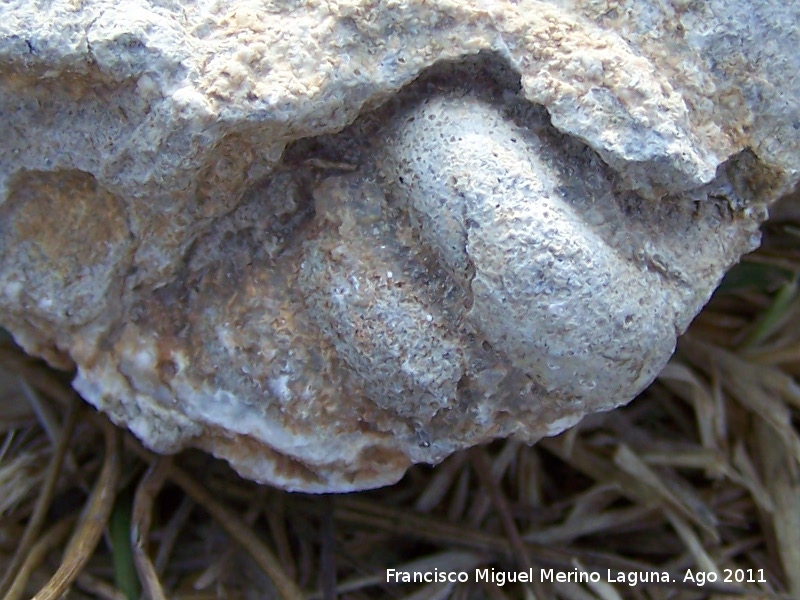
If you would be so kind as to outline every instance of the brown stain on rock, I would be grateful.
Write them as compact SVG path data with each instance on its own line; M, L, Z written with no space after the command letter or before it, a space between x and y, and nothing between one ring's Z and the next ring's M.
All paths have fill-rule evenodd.
M114 195L100 186L91 174L76 170L54 172L34 171L21 171L10 181L8 199L0 209L0 252L3 262L18 265L17 273L22 274L22 284L33 309L48 313L57 310L79 322L85 320L89 313L99 312L106 301L105 294L129 252L132 242L122 202Z
M33 241L43 260L47 261L51 268L64 274L103 261L102 245L123 242L127 233L121 205L114 196L100 187L93 176L81 171L46 172L26 171L17 176L11 186L11 218L18 242Z

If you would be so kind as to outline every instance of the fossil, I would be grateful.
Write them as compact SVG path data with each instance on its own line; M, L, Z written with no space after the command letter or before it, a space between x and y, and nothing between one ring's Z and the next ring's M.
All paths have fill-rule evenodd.
M409 3L402 11L380 2L313 3L223 1L212 5L91 1L76 8L63 1L0 8L0 111L10 124L0 144L0 321L26 349L58 366L78 368L74 385L84 398L161 453L197 446L227 460L244 476L290 489L316 492L357 490L392 483L414 462L436 463L458 449L509 435L530 443L568 428L587 414L625 404L653 380L730 265L756 246L768 204L795 186L800 172L800 108L784 99L800 97L799 7L754 0L750 11L728 3L636 3L635 8L600 11L590 2Z

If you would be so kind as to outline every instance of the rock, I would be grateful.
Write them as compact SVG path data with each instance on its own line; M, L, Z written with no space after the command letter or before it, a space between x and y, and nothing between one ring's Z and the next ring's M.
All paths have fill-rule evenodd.
M507 435L529 442L558 433L587 415L626 403L653 380L674 349L675 340L710 296L726 269L756 245L767 205L788 191L800 178L800 6L773 0L686 2L430 2L222 0L214 3L134 0L13 2L0 6L0 111L6 124L0 148L0 320L26 350L62 367L77 366L76 390L159 453L196 446L228 460L242 475L288 489L315 492L356 490L392 483L414 462L437 462L458 449Z

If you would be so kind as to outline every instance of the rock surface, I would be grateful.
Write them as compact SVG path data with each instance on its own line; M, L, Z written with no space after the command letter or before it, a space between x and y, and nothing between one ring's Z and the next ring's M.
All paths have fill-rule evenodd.
M225 458L244 476L298 491L348 491L392 483L414 462L436 462L458 449L510 434L528 442L560 432L587 414L626 403L654 378L728 267L756 246L766 206L791 188L800 176L800 5L769 0L739 2L454 1L89 0L12 0L0 6L0 214L0 320L26 349L61 367L77 366L76 390L161 453L197 446Z

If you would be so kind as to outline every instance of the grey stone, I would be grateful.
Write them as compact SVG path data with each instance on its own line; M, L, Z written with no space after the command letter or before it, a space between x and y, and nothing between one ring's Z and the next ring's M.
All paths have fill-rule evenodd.
M732 264L756 246L767 206L794 186L800 174L800 6L776 1L498 2L259 1L13 1L0 5L0 114L6 125L0 148L0 321L28 351L63 367L77 366L76 390L160 453L196 446L228 460L242 475L297 491L347 491L392 483L414 462L438 462L455 450L508 435L529 442L563 431L589 413L623 405L652 381L672 353L675 342Z

